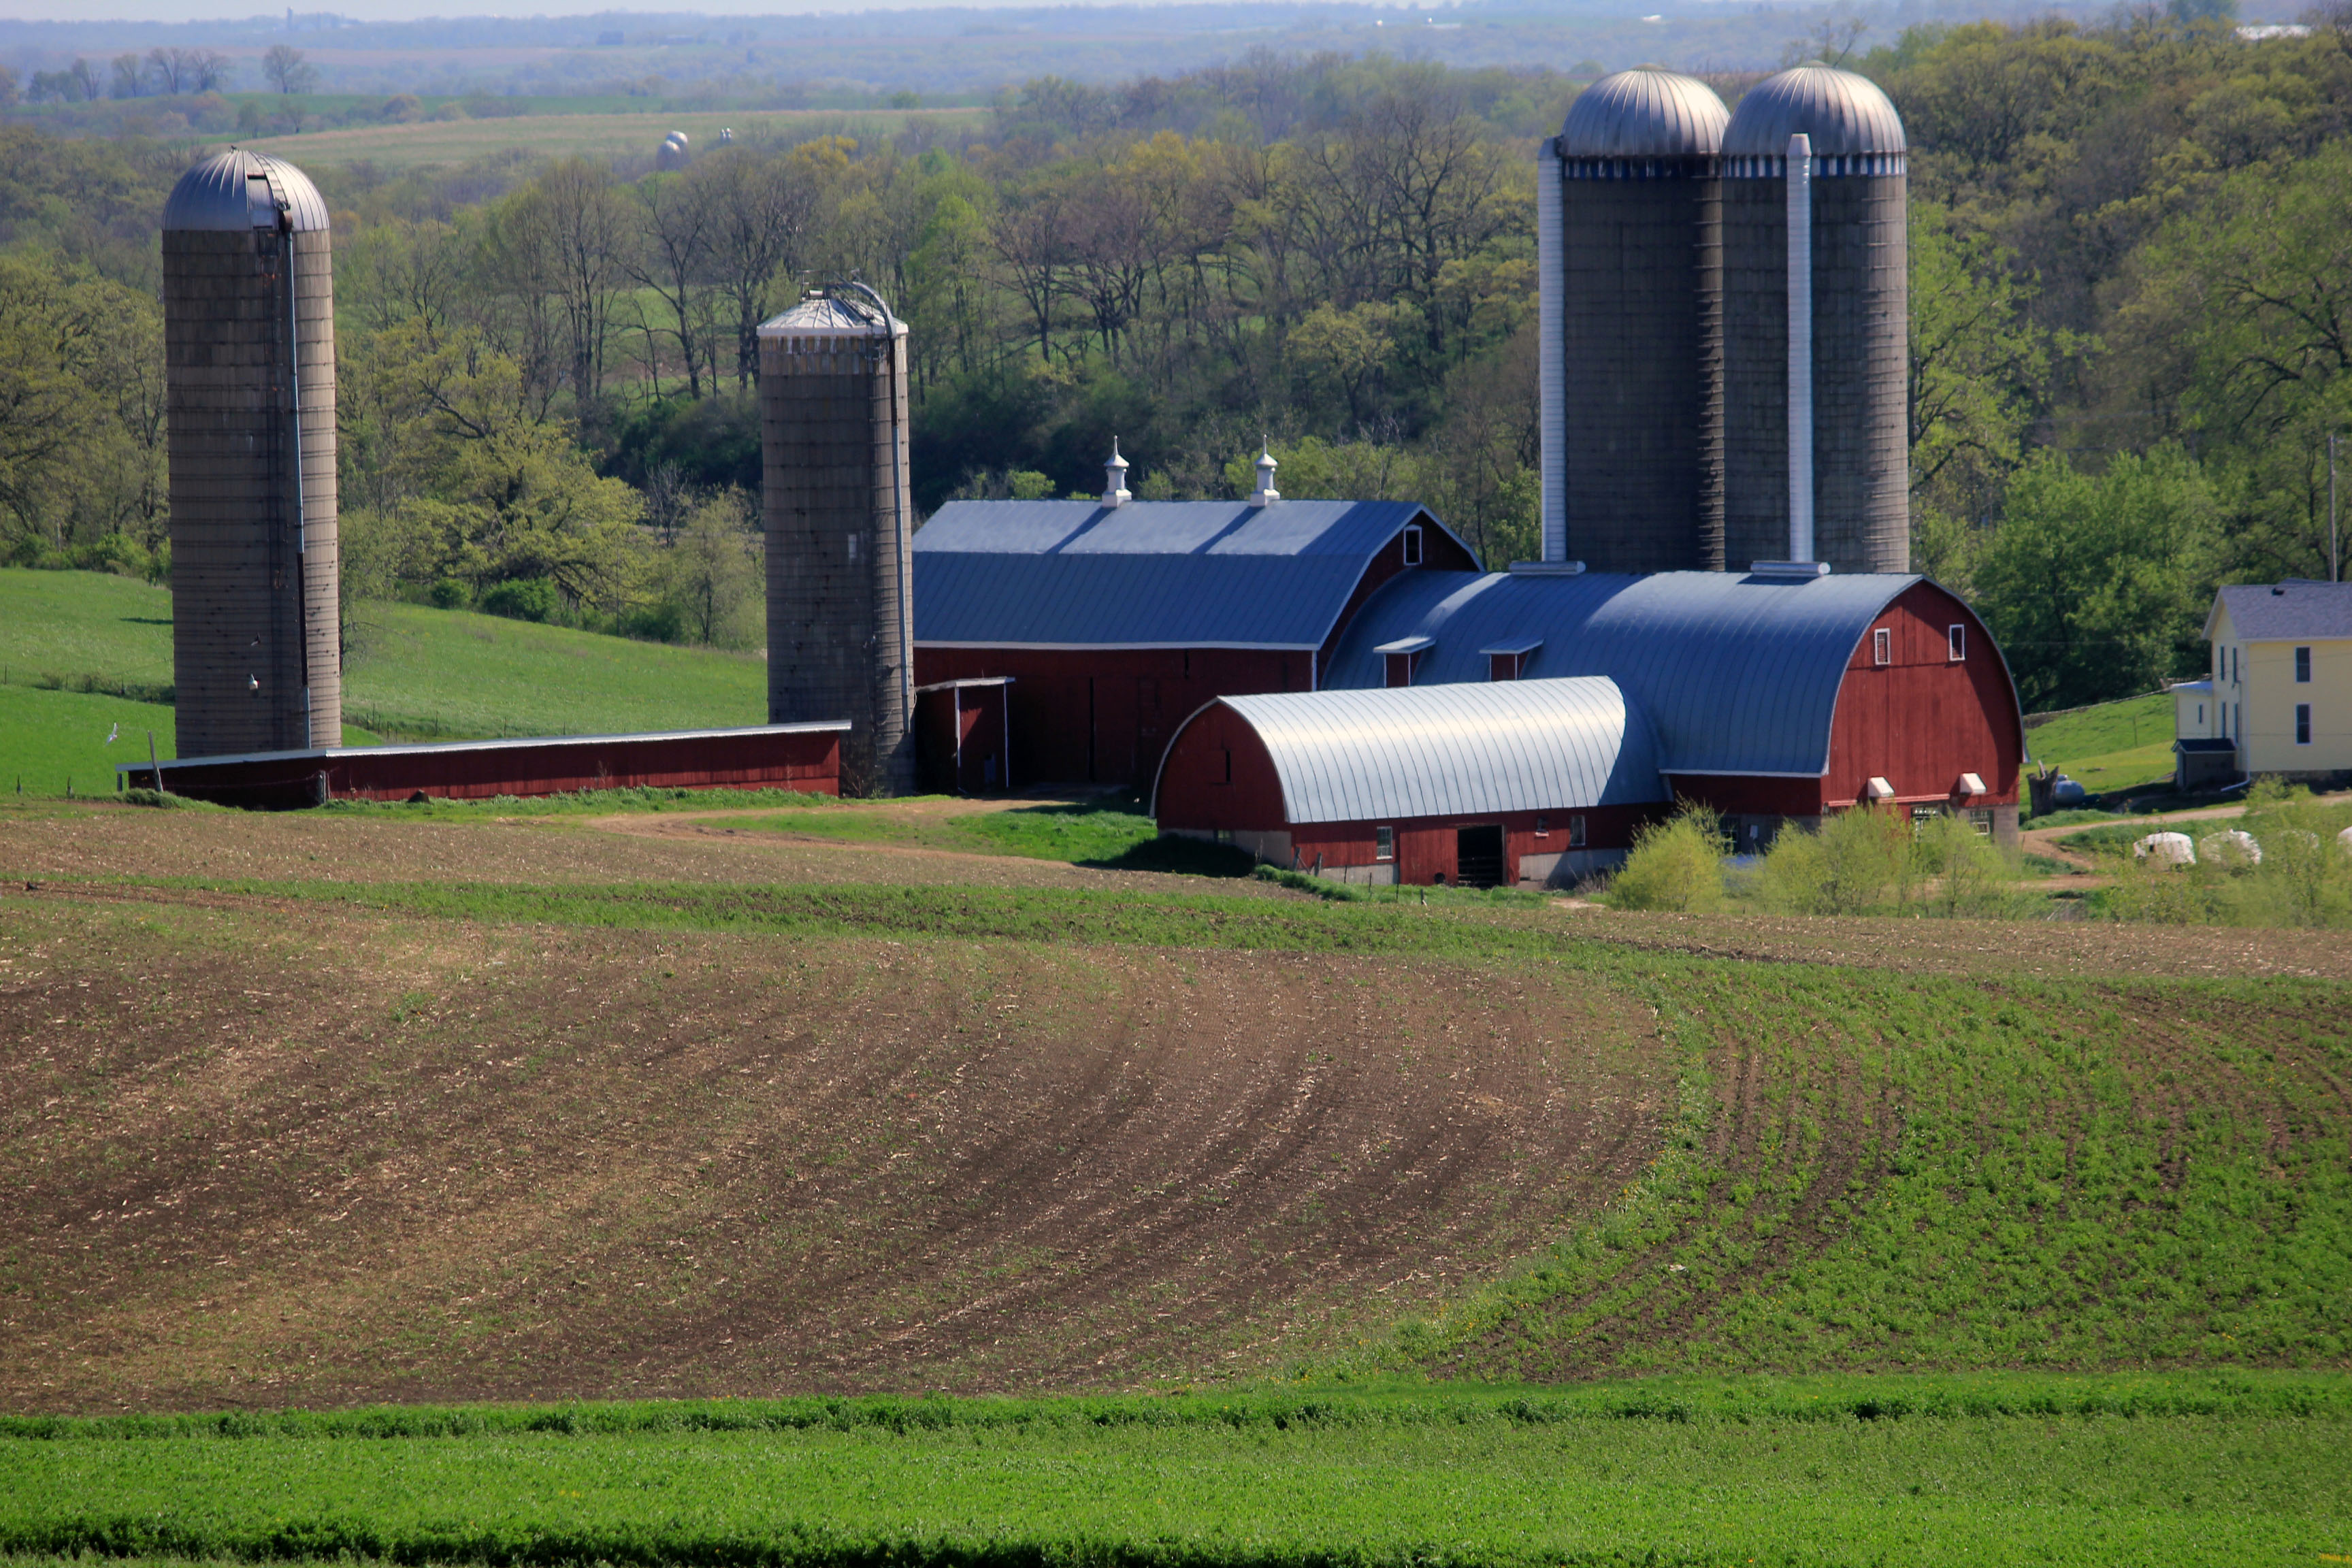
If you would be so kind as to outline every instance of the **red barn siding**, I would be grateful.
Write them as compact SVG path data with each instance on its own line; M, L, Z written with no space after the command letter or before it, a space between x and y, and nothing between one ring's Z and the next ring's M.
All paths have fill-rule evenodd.
M1889 781L1899 802L1948 801L1962 772L1979 773L1989 794L1966 804L1987 806L2017 803L2022 743L2013 690L1990 633L1960 600L1932 584L1921 583L1906 591L1875 620L1854 651L1842 685L1832 732L1828 774L1821 781L1822 805L1832 811L1855 803L1874 775ZM1955 664L1948 657L1947 628L1954 624L1967 628L1967 658ZM1874 631L1889 629L1892 662L1884 668L1874 663Z
M161 766L163 783L172 792L220 804L275 808L316 805L324 797L404 801L420 791L428 796L457 799L540 795L610 788L780 788L812 794L839 794L840 730L777 732L748 730L704 734L573 738L285 752L242 758L185 759ZM144 765L124 771L129 784L152 786L153 775Z
M1279 780L1270 756L1253 728L1233 710L1217 704L1198 714L1183 730L1160 773L1156 804L1160 828L1197 831L1267 831L1283 829L1286 819Z
M1373 592L1403 571L1478 572L1481 566L1465 548L1424 512L1419 521L1423 529L1423 556L1419 566L1408 566L1403 558L1402 530L1370 560L1366 570L1339 615L1325 644L1318 652L1318 670L1328 670L1338 644L1359 610Z
M1009 742L1008 688L1001 683L931 686L917 690L919 786L926 793L973 795L1004 789L1007 773L1005 752Z

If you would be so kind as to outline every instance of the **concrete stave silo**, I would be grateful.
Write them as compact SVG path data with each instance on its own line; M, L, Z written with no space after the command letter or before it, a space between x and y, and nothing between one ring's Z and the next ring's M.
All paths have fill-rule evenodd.
M1760 82L1736 106L1723 139L1727 557L1730 567L1792 558L1792 517L1802 533L1801 498L1792 506L1791 478L1811 499L1811 558L1842 572L1900 572L1908 570L1906 142L1899 116L1884 93L1865 79L1811 61ZM1790 342L1791 257L1810 258L1811 352ZM1810 414L1812 440L1791 458L1791 407L1800 434ZM1791 199L1810 213L1810 224L1791 247ZM1790 179L1791 138L1805 138L1797 181ZM1813 482L1801 484L1808 456Z
M769 644L770 722L849 719L841 765L844 794L904 795L914 789L914 752L909 721L913 676L906 328L871 290L856 284L815 291L759 329Z
M1642 67L1601 79L1579 96L1539 165L1540 200L1558 203L1554 213L1539 212L1539 236L1552 249L1543 259L1545 558L1578 559L1595 571L1720 570L1724 564L1724 515L1720 144L1729 113L1704 82L1658 68Z
M234 150L194 165L175 185L163 210L163 247L177 746L183 757L299 749L341 744L334 351L331 223L323 199L301 172L278 159Z

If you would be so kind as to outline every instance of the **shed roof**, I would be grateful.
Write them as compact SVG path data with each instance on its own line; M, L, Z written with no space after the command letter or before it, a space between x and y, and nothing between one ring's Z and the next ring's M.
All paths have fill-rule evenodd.
M1266 747L1279 778L1286 820L1293 825L1499 814L1664 801L1667 797L1649 726L1612 680L1586 679L1233 697L1219 700L1244 721Z
M943 506L914 537L916 641L932 647L1318 648L1327 640L1372 557L1411 522L1444 526L1414 502L1283 500L1261 509L1238 501L1132 502L1110 509L1093 501L961 501Z
M2227 608L2232 631L2238 639L2245 642L2352 639L2352 584L2333 584L2305 579L2287 579L2277 584L2225 585L2218 590L2214 610ZM2210 611L2204 636L2212 637L2214 616Z
M1834 574L1807 578L1683 571L1646 575L1420 573L1386 584L1360 609L1333 656L1326 684L1342 688L1380 687L1386 672L1375 647L1404 636L1433 637L1414 672L1416 685L1488 680L1485 650L1517 639L1541 639L1524 673L1539 679L1605 675L1616 680L1651 722L1666 773L1818 777L1826 770L1836 700L1851 658L1870 625L1899 595L1926 579L1911 574Z

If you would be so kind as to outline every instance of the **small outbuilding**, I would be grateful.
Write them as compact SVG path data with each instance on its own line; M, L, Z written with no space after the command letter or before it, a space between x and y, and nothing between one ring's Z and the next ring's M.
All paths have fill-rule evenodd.
M1669 796L1650 725L1612 679L1592 678L1223 697L1198 709L1177 729L1155 783L1152 805L1162 833L1234 843L1274 864L1367 884L1562 885L1622 863L1639 826L1666 812Z

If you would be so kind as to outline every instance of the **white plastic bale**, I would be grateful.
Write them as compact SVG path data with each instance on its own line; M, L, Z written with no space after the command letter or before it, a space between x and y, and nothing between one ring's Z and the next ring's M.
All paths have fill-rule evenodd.
M2187 835L2175 832L2161 832L2143 837L2133 846L2135 859L2177 868L2194 866L2197 858L2194 844Z
M2252 868L2262 864L2263 851L2257 840L2244 830L2230 829L2207 836L2198 843L2199 857L2204 863L2231 868Z

